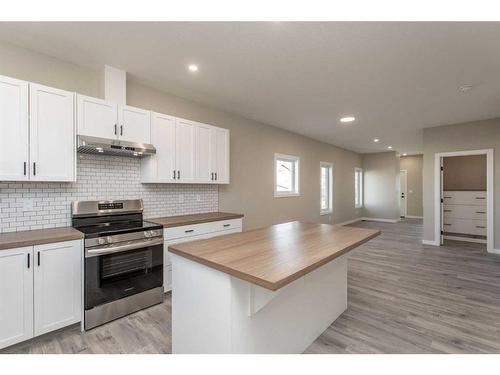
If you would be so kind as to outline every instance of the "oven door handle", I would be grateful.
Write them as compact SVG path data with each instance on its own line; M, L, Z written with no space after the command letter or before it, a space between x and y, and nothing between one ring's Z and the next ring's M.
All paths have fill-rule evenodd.
M163 237L158 237L160 238L154 239L142 240L120 245L101 248L85 249L85 256L86 258L98 256L113 253L133 250L151 246L160 245L164 243Z

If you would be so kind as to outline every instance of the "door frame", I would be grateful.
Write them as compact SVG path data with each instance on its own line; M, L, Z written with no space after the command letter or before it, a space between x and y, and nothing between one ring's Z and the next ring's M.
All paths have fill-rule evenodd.
M494 248L494 149L481 149L479 150L475 150L448 152L435 153L434 168L434 228L435 232L434 239L434 243L436 246L440 246L441 227L441 197L442 193L441 172L441 161L443 157L463 156L474 155L486 155L487 161L487 247L487 251L492 253L496 252Z
M407 183L408 179L407 178L408 170L404 169L402 170L400 170L400 186L399 191L400 211L400 217L405 217L405 219L408 215L407 209L408 203L407 205L408 195L408 187ZM405 196L404 203L404 211L405 215L403 216L401 216L401 195L403 192L401 188L401 181L402 183L401 177L403 173L404 175L404 176L406 191L404 192Z

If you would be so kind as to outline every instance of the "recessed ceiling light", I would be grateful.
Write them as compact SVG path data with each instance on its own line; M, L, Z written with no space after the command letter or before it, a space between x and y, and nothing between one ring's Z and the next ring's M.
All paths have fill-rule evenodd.
M471 90L475 87L473 85L469 84L464 84L466 85L462 85L459 87L459 91L462 92L466 92Z
M373 142L377 143L377 142L381 141L377 138L376 138L372 140L374 141Z
M355 121L355 117L351 116L348 116L340 118L340 122L345 123L351 122Z
M188 70L191 72L197 72L198 70L198 66L195 64L191 64L188 66Z
M389 149L390 149L394 148L391 146L386 147Z

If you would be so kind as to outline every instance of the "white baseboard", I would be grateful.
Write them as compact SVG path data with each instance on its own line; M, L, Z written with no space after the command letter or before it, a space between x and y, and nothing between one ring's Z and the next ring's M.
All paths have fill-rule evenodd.
M362 217L361 220L366 221L387 222L385 223L396 223L400 221L400 219L390 219L378 218L366 217Z
M356 218L351 220L350 220L340 223L335 224L338 225L342 225L340 226L346 225L357 222L362 220L364 218Z
M470 242L486 244L487 242L486 240L482 239L473 238L456 236L444 236L444 239L454 240L459 241Z
M487 252L489 253L496 254L500 254L500 249L492 249Z
M406 218L419 219L423 219L423 216L414 216L408 215L404 217Z
M422 244L424 245L439 246L440 246L440 243L438 241L430 240L422 240Z

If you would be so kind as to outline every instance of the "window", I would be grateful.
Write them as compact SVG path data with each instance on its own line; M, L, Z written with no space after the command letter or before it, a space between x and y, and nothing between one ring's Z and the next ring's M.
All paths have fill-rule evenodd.
M363 188L362 183L363 185L363 177L362 175L363 173L361 168L355 168L355 207L358 208L362 207L363 203L363 199L362 194Z
M332 173L333 165L330 163L320 162L320 215L328 214L332 213Z
M300 195L299 190L299 158L294 156L275 154L275 197L283 197L296 196Z

